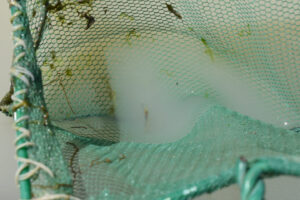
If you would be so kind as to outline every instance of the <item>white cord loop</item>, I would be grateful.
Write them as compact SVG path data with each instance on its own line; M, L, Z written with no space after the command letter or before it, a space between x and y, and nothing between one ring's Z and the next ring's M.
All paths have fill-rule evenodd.
M16 147L16 151L20 150L21 149L26 147L30 147L35 146L35 144L31 142L25 142L21 144Z
M23 13L20 11L18 11L16 12L11 16L10 21L12 24L14 20L14 19Z
M22 25L17 25L13 26L12 32L13 30L13 32L17 31L24 30L24 26ZM12 39L16 39L18 38L14 38ZM17 15L17 17L18 17L18 16ZM24 41L23 40L23 42L24 42Z
M14 48L17 48L19 46L24 47L22 48L26 49L26 45L24 41L23 40L19 38L14 36L13 38L14 42ZM21 25L16 28L13 28L13 31L18 31L18 30L23 28L23 26Z
M54 177L54 175L53 173L48 167L41 163L30 159L28 159L17 157L17 161L24 163L23 164L17 171L17 173L20 169L20 172L16 174L18 175L15 177L19 180L24 180L28 179L34 175L41 169L46 172L46 173L52 177ZM36 167L27 173L21 175L19 174L22 170L29 166L29 165L33 165Z
M17 119L15 117L15 124L16 124L25 120L27 120L31 117L27 116L23 116ZM27 90L25 89L21 90L20 90L16 92L15 91L15 95L17 95L21 94L25 92L25 94Z
M20 53L19 55L15 57L13 62L15 63L19 63L18 62L21 58L25 57L26 53L25 55L25 52Z
M22 102L23 100L18 97L19 95L23 95L27 93L27 89L22 89L18 91L15 91L11 98L12 98L12 100L17 102L18 103ZM21 120L21 117L19 120L21 121L25 120L23 119L24 115ZM20 121L15 121L17 123ZM17 120L16 118L15 120Z
M14 6L18 8L19 10L23 10L22 9L21 5L14 0L8 0L9 5L10 7Z
M34 78L30 71L26 69L21 67L22 66L15 66L13 67L12 67L10 71L11 71L11 75L12 75L20 79L28 86L30 85L30 83L28 79L25 75L29 76L32 79L30 80L34 80Z

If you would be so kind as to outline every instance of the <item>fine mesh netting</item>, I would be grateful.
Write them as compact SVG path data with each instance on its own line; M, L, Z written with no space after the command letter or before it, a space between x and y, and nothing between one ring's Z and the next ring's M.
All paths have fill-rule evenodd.
M38 64L42 71L45 96L50 116L56 120L86 116L105 115L112 114L114 109L112 101L113 93L109 81L108 57L117 58L125 54L119 49L124 47L143 48L144 53L149 54L158 69L153 69L159 73L165 87L177 95L188 95L193 90L195 95L209 95L214 92L208 85L207 80L200 81L204 69L198 66L211 64L206 57L211 58L221 56L228 65L222 66L233 73L238 73L238 77L249 82L249 87L253 87L262 95L266 105L270 106L274 115L280 115L279 119L272 120L282 126L285 121L291 124L290 129L299 122L299 72L299 36L297 26L297 17L298 3L273 1L251 2L230 2L180 1L172 2L150 1L87 1L49 1L45 23L42 19L44 14L42 3L38 1L28 1L28 10L33 38L37 38L43 28L42 38L37 52ZM181 88L176 87L176 80L180 84ZM172 6L170 11L167 5Z
M35 197L45 193L65 192L81 199L177 199L213 190L235 182L235 166L240 155L252 160L263 157L280 157L299 161L300 151L300 138L299 134L300 120L300 82L299 1L278 1L274 0L252 1L229 1L175 0L171 1L151 0L59 0L41 1L26 0L26 11L35 48L37 64L42 73L43 95L48 111L38 109L30 114L29 127L33 133L32 140L38 145L29 151L30 158L39 160L61 175L49 179L43 172L32 180L32 193ZM49 129L44 126L46 120L50 120ZM33 93L28 97L36 100ZM44 124L37 123L41 118Z

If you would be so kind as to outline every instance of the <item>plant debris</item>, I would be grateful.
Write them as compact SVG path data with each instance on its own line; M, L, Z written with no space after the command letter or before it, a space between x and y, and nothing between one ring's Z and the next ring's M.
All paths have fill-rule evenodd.
M85 29L86 30L90 28L95 22L95 18L92 16L86 13L82 16L87 20L87 25Z
M205 53L210 56L211 60L214 61L214 57L212 49L208 46L207 41L203 38L201 38L202 43L203 43L206 48Z
M178 19L182 19L182 17L179 13L179 12L175 10L171 4L167 4L166 2L167 9L168 7L169 12L173 13Z

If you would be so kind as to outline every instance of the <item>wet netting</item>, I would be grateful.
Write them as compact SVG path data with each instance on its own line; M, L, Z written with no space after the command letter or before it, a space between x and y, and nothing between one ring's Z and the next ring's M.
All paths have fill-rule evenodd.
M188 199L236 183L241 187L241 200L263 200L264 190L263 178L283 174L300 176L300 41L299 18L300 2L296 0L279 1L275 0L250 1L210 0L49 0L11 0L14 49L14 56L11 71L13 88L1 103L1 110L14 116L17 133L16 143L18 164L17 179L20 185L21 199L80 199L84 200L121 199L143 200L165 199Z

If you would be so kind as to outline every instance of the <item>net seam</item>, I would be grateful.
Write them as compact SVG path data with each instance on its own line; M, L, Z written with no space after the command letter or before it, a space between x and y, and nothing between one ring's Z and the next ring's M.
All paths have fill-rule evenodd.
M15 116L14 129L20 132L21 134L15 138L14 145L16 146L16 160L21 164L17 170L15 179L17 184L21 181L30 179L34 175L38 173L41 169L49 175L49 176L54 177L54 175L50 168L40 162L30 159L17 156L17 153L20 149L29 148L35 145L34 143L29 141L31 133L26 127L18 125L18 123L23 122L27 122L29 118L29 115L25 115L17 119L16 115ZM24 83L27 88L30 86L30 82L29 77L34 82L34 77L32 73L27 69L19 64L19 60L26 56L26 51L27 47L25 41L21 38L18 37L13 34L13 41L14 45L13 48L14 52L19 46L23 47L23 52L19 53L14 57L13 62L10 73L12 77L16 77ZM9 6L17 8L17 10L11 17L10 21L13 26L12 32L20 31L25 29L23 24L15 24L13 23L19 16L23 14L22 10L22 6L15 0L9 0ZM14 92L12 96L12 100L16 103L13 107L14 113L16 114L16 110L23 108L27 106L26 102L21 98L19 98L19 95L26 95L29 91L26 89L22 89ZM61 199L80 200L79 198L66 194L46 194L43 196L32 200L52 200ZM22 175L23 170L31 165L35 166L34 168L23 174ZM25 143L20 141L25 140Z

